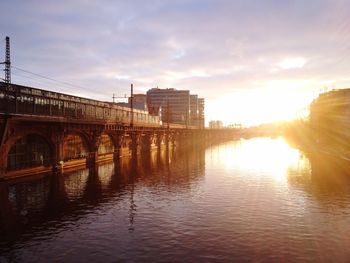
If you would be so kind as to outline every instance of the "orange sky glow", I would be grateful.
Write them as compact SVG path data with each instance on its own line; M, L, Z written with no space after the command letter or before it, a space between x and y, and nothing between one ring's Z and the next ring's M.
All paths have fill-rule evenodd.
M309 104L323 90L350 88L350 40L350 4L344 0L280 1L273 0L263 1L190 0L164 1L73 1L63 0L44 4L40 1L22 2L16 0L3 2L4 12L0 18L0 30L3 36L10 35L12 65L41 75L60 80L60 84L12 68L12 82L111 102L113 93L120 97L129 94L129 87L132 82L138 94L154 87L184 89L205 98L206 124L211 120L221 120L226 124L240 123L247 126L268 122L294 119L305 115ZM0 61L4 60L3 55L0 51ZM61 83L71 83L75 88Z

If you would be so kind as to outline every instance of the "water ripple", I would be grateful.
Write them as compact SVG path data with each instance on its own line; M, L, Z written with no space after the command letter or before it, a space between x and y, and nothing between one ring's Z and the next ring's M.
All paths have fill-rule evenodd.
M274 139L264 138L232 142L211 147L171 153L171 166L165 159L167 155L160 154L148 162L123 160L120 166L109 164L100 166L97 173L86 169L57 178L52 176L28 183L0 187L0 191L4 191L9 198L1 201L0 262L15 261L35 262L49 259L53 261L76 262L90 261L99 262L221 262L243 261L266 262L286 261L321 262L348 262L350 258L350 235L350 177L335 164L326 159L321 162L290 147L280 138ZM321 164L327 166L328 173L322 168Z

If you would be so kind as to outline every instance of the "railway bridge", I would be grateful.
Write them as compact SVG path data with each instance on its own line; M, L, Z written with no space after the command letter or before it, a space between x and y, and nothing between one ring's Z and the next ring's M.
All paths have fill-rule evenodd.
M98 162L117 160L122 156L143 154L155 150L168 149L176 146L185 147L190 144L200 143L216 139L232 138L237 132L233 129L217 131L161 122L159 117L150 115L145 111L121 107L115 104L24 86L0 82L0 180L37 173L45 173L54 170L61 171L86 166L94 165Z

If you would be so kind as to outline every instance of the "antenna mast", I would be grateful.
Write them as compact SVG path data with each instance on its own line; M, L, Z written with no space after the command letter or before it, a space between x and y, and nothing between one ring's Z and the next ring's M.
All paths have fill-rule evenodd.
M0 64L5 64L5 70L4 68L5 73L5 77L4 82L10 84L11 82L11 69L10 52L10 39L7 35L5 41L6 41L5 58L5 62L4 62Z

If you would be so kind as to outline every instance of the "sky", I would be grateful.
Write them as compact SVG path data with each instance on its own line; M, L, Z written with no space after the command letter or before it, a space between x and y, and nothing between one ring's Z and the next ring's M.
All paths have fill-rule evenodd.
M206 121L221 120L226 124L241 123L248 126L273 121L305 116L308 104L321 92L332 89L350 88L350 0L254 0L132 0L124 1L101 0L19 1L1 1L0 31L1 49L5 46L4 37L9 36L11 40L11 58L12 68L12 82L111 102L113 93L121 97L129 93L130 83L134 84L135 92L142 93L153 87L184 89L205 98ZM32 75L18 69L22 69L74 85L69 86ZM0 60L4 60L4 52L0 52Z

